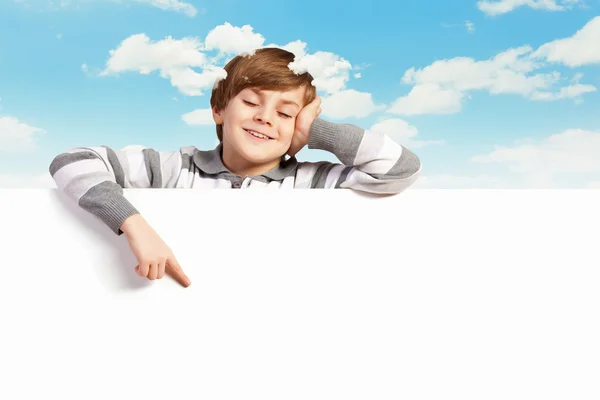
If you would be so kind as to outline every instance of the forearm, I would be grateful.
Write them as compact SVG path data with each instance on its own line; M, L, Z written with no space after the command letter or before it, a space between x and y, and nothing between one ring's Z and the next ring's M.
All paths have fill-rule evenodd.
M337 124L320 119L316 119L312 127L308 147L312 149L318 149L332 152L346 167L354 167L354 173L357 179L354 183L362 185L371 185L371 189L376 190L374 185L389 182L394 188L412 184L417 177L421 170L421 163L416 154L381 132L367 130L351 124Z

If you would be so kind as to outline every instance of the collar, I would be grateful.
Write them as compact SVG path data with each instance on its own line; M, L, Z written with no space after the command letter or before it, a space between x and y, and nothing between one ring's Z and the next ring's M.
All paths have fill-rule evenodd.
M222 148L223 144L219 143L213 150L196 150L193 156L193 161L200 170L208 174L215 175L223 174L221 173L232 175L232 174L222 162ZM257 176L248 176L254 179L265 181L273 180L280 181L287 177L292 175L295 173L298 163L296 158L292 157L286 160L284 155L282 156L279 164L270 170L263 173Z

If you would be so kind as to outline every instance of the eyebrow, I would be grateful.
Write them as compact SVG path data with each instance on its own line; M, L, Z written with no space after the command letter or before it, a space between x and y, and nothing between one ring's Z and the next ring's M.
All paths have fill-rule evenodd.
M295 102L291 100L283 99L279 101L283 103L283 104L287 104L294 105L300 109L301 107ZM250 88L248 89L260 96L262 96L261 91L257 89L254 88Z

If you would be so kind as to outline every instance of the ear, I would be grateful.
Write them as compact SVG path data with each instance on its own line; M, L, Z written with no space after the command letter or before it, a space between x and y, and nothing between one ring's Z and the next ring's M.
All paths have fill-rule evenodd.
M214 122L218 125L222 125L223 123L223 118L221 114L221 112L217 111L215 107L213 107L212 110L212 114Z

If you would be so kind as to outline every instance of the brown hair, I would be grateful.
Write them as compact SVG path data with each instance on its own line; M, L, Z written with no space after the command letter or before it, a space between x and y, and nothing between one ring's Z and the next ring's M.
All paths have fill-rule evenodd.
M246 88L256 88L262 90L274 90L283 91L292 90L302 86L306 87L304 106L316 98L316 89L312 84L313 78L308 72L297 74L289 68L289 64L294 61L294 54L283 49L272 47L257 49L253 55L238 55L228 62L224 68L227 73L226 79L219 81L213 89L210 101L211 107L219 111L224 109L230 100ZM223 125L217 125L216 130L219 141L223 141Z

